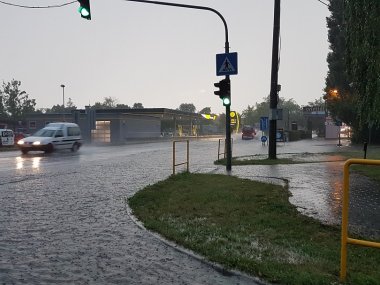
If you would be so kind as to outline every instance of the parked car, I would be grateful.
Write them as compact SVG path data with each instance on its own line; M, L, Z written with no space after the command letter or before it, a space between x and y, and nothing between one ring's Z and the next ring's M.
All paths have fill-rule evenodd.
M78 150L81 146L83 142L80 129L78 125L74 123L60 122L55 123L51 123L49 124L32 135L19 140L17 144L23 154L25 154L31 151L43 151L47 153L57 150L65 149L69 149L74 152Z
M243 141L245 139L253 139L256 134L256 133L253 127L248 125L244 125L246 126L243 126L242 131L242 137Z

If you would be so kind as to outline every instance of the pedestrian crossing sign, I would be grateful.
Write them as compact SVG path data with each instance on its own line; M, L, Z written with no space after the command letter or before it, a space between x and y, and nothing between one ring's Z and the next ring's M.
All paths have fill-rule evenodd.
M234 75L238 74L237 55L236 51L235 53L231 53L217 54L216 57L216 72L217 76L230 75Z

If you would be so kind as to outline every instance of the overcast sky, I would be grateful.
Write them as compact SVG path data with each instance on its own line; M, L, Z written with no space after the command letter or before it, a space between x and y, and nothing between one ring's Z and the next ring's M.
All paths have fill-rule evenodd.
M24 9L0 4L0 67L0 81L21 80L21 86L37 103L37 109L63 103L61 83L65 85L65 99L71 98L78 108L104 101L104 97L113 97L120 103L131 105L139 101L145 107L178 108L181 103L193 103L198 111L209 106L214 113L221 113L225 111L218 96L214 95L214 83L224 78L216 76L215 54L224 52L225 33L223 23L216 14L206 11L154 5L118 0L91 0L92 21L82 19L77 11L79 5L75 3L61 8L39 9ZM208 6L218 10L226 19L229 30L230 52L238 52L238 75L231 76L232 96L231 110L241 111L265 98L270 92L271 59L274 0L178 0L177 3ZM282 86L280 96L288 99L292 98L301 106L321 97L327 70L326 58L328 50L326 19L329 15L328 8L317 0L281 0L281 44L279 82ZM37 6L61 4L72 0L2 0L10 3Z

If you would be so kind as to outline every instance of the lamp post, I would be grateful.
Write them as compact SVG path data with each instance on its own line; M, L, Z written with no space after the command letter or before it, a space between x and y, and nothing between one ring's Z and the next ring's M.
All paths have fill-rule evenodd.
M62 84L59 86L62 87L63 93L63 101L61 102L63 102L62 106L64 107L62 108L65 108L65 104L64 91L65 86L66 85Z
M63 102L62 106L63 110L62 108L62 113L63 121L65 121L65 113L64 115L65 104L64 91L65 85L63 84L59 85L62 87L63 95L62 102Z

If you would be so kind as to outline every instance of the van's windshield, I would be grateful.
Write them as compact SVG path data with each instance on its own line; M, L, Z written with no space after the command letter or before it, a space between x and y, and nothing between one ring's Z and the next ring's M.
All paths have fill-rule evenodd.
M55 132L55 130L46 129L42 129L33 134L33 136L38 137L53 137Z

